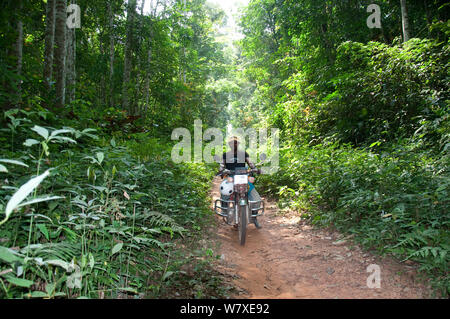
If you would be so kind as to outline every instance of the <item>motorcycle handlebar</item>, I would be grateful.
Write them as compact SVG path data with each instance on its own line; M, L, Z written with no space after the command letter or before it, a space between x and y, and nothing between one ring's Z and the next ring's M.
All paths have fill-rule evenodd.
M225 170L220 171L215 175L218 176L230 175L232 171L227 169L223 169ZM261 170L258 168L251 168L246 170L248 174L252 173L261 174Z

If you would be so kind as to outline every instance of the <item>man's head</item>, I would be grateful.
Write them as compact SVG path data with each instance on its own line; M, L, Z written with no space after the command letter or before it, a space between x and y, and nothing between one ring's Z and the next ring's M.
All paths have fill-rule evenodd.
M238 139L238 137L234 136L229 139L228 144L232 150L237 150L238 146L240 143Z

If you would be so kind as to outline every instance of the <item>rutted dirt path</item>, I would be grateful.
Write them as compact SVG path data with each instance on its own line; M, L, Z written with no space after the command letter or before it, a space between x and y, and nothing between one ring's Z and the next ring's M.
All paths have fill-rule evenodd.
M259 218L262 229L257 230L253 224L249 225L247 241L245 247L239 246L237 230L225 224L221 217L217 216L216 239L220 244L218 253L222 256L217 265L218 269L237 290L233 298L262 298L266 299L281 298L426 298L430 296L430 290L415 281L416 275L415 266L400 264L389 258L380 258L365 252L337 233L332 233L322 230L317 230L306 224L300 222L300 218L293 213L281 215L275 203L266 201L266 215ZM371 289L367 287L367 279L370 274L366 270L370 264L380 265L381 275L381 289ZM216 178L213 185L212 198L219 198L218 188L221 180Z

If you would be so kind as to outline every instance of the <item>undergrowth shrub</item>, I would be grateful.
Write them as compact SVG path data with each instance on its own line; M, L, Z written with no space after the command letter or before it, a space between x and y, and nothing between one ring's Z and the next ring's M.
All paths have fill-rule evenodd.
M134 298L167 296L176 282L183 297L220 296L223 291L219 284L219 279L212 274L208 278L199 274L210 270L204 262L213 256L200 247L195 254L175 245L180 240L187 246L197 247L202 228L210 218L208 191L212 172L202 164L174 164L170 159L170 143L143 135L137 136L140 148L133 142L106 138L90 129L78 130L68 127L59 130L30 124L18 127L9 148L2 149L0 164L0 212L11 211L0 226L0 298ZM177 281L184 273L181 267L187 264L194 266L194 272ZM22 206L10 211L11 202L18 202L15 194L22 194ZM9 140L11 129L0 135ZM20 112L16 112L14 119L20 118ZM24 204L25 197L31 201Z
M315 224L321 226L332 226L344 233L354 234L356 239L366 248L375 250L381 254L389 253L402 260L413 260L420 263L420 268L430 276L433 285L439 289L444 295L449 293L449 280L448 273L450 258L448 254L450 247L449 227L450 223L450 159L448 151L439 155L436 160L430 153L413 151L410 141L397 144L388 149L376 151L370 148L354 148L348 145L323 144L312 147L304 146L293 147L290 151L283 151L280 160L280 174L259 179L265 191L280 198L281 204L300 211Z

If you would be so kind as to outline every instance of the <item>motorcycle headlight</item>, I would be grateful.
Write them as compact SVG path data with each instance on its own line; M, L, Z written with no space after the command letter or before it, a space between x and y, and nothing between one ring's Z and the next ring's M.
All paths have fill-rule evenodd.
M228 177L227 180L228 182L232 183L233 181L233 177Z

